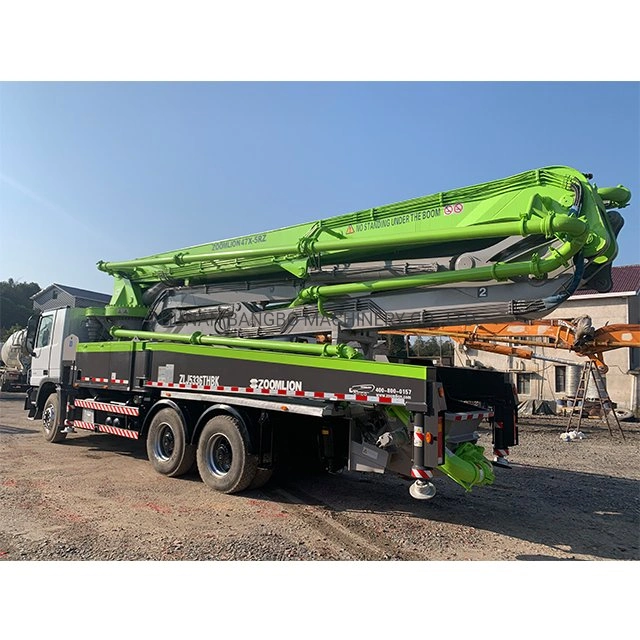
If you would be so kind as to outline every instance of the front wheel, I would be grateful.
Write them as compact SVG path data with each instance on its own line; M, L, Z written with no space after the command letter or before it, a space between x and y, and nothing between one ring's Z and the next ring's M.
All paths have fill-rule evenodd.
M246 428L239 420L227 415L217 415L207 422L200 436L196 456L198 469L203 482L216 491L227 493L236 493L248 488L254 479L257 471L258 457L250 453L250 442Z
M66 439L67 433L63 431L63 425L59 423L59 402L57 393L55 392L50 394L44 404L42 416L42 430L46 441L54 443L59 443Z

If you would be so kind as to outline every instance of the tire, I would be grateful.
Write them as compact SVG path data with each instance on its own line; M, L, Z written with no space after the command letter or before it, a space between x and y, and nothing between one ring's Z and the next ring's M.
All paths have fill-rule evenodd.
M618 419L618 421L632 421L634 417L634 416L633 412L627 410L617 409L616 408L615 413Z
M258 489L264 486L271 478L273 474L274 469L258 468L256 474L254 478L248 487L249 490Z
M224 493L236 493L247 489L256 476L258 457L250 453L250 440L245 426L239 420L227 415L217 415L207 422L199 438L196 458L199 472L204 483L214 490Z
M66 439L67 433L63 431L63 426L57 423L59 412L59 403L57 393L55 392L49 395L43 407L42 418L42 429L45 440L52 443L60 443Z
M148 458L157 472L168 477L178 477L188 472L195 462L195 446L188 444L186 429L179 413L174 408L166 408L159 411L152 419L147 436L146 444Z

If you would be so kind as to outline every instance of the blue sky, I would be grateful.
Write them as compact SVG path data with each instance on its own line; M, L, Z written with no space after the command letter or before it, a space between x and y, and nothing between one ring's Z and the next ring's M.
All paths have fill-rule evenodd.
M121 260L317 219L503 177L546 165L568 165L594 174L598 186L623 184L632 190L632 204L621 211L627 223L621 235L618 265L640 262L638 208L640 200L640 83L533 82L515 83L463 82L336 82L22 83L0 82L0 280L36 281L43 287L54 282L106 292L111 292L111 279L94 268L97 260Z

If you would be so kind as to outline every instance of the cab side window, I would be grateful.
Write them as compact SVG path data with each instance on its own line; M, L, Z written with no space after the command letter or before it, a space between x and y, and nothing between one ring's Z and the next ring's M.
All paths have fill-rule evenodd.
M44 347L50 344L53 321L53 316L43 316L41 320L38 332L36 343L36 348Z

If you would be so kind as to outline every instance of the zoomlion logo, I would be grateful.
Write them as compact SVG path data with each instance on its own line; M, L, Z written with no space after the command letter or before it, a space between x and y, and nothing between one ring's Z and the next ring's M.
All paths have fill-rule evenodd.
M293 380L264 379L252 378L250 381L250 387L256 389L264 389L272 391L285 390L289 392L302 391L302 382Z

